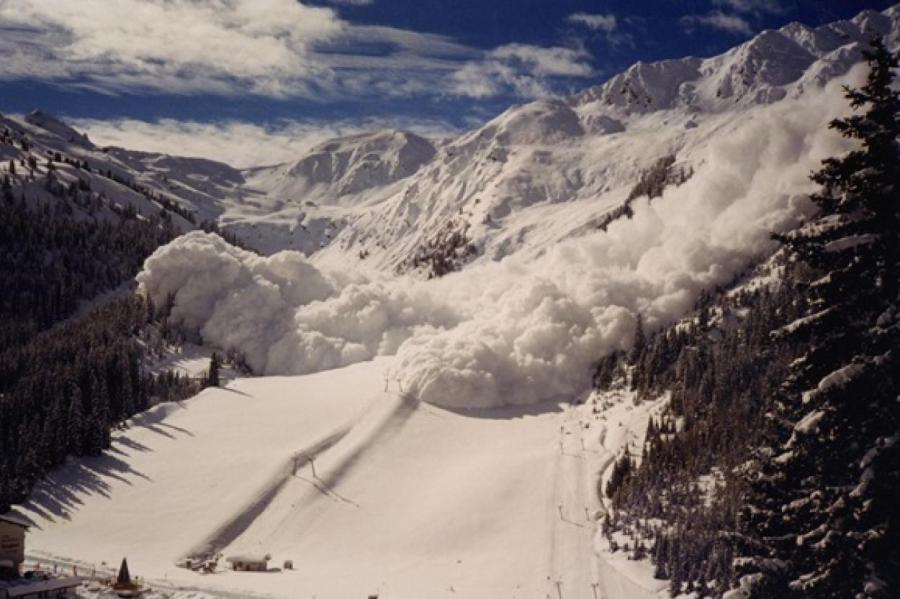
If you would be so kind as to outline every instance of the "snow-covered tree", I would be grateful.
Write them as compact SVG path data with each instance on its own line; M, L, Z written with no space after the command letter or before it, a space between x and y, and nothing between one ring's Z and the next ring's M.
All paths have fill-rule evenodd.
M812 177L822 188L812 199L820 209L816 217L795 232L779 237L794 255L805 284L806 315L775 333L806 344L808 350L792 364L791 374L774 401L772 442L758 452L758 467L751 474L751 491L742 518L742 541L736 565L743 587L753 597L895 597L900 595L900 561L897 508L900 503L900 314L898 296L900 229L900 94L890 87L898 61L878 38L864 54L871 70L864 86L845 90L855 114L831 123L831 127L860 144L846 155L828 159Z

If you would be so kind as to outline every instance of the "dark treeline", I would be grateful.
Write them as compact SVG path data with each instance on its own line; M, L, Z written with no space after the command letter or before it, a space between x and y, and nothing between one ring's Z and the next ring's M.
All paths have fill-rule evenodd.
M423 245L418 247L413 257L397 268L401 273L407 266L412 269L423 269L429 279L438 278L461 269L465 264L477 255L478 249L468 238L468 223L463 221L459 222L451 219L446 222L446 226L440 230Z
M744 486L736 473L760 441L769 397L787 374L787 365L800 350L792 342L773 343L769 333L797 318L804 306L796 288L787 284L727 294L706 294L699 300L694 319L651 335L628 355L613 355L600 361L594 383L601 389L627 384L642 401L670 392L670 399L659 418L649 420L644 446L618 457L607 485L601 490L615 510L604 524L605 533L625 532L632 538L627 549L636 559L649 555L655 561L657 577L671 580L672 593L697 591L716 595L728 588L732 572L732 545L721 540L734 532Z
M165 209L151 218L142 217L130 206L121 206L92 191L85 178L63 185L49 161L43 182L44 199L27 198L12 165L0 183L0 280L4 281L0 301L0 513L12 503L24 500L37 480L68 455L96 455L109 446L111 430L127 418L157 402L183 398L197 392L202 384L171 372L151 373L146 367L148 353L158 351L167 337L175 335L168 322L165 306L156 309L128 292L81 317L77 312L82 303L132 280L145 260L156 248L179 235ZM51 160L66 160L56 155Z
M26 499L33 484L51 468L63 462L66 456L97 455L110 446L110 430L129 417L158 402L181 399L199 391L201 384L173 372L151 374L144 366L147 344L138 340L155 314L152 307L138 296L129 296L99 307L84 317L61 324L35 336L25 344L0 351L0 513L11 504Z
M629 538L626 549L636 558L651 557L658 577L670 579L672 594L692 592L700 596L803 599L856 597L885 598L900 596L900 408L900 134L900 93L890 87L899 61L876 39L865 53L871 71L864 86L845 91L856 114L832 122L830 127L860 143L855 151L825 161L812 178L821 188L812 198L820 213L797 230L775 238L783 243L781 275L772 285L701 301L694 319L645 339L639 325L632 353L602 359L594 383L601 389L629 384L639 398L672 393L661 418L650 421L643 447L619 457L604 490L613 508L603 524L609 540Z
M676 166L676 157L673 153L660 158L650 167L642 171L637 182L630 191L625 201L621 206L605 213L597 223L596 228L606 231L611 223L621 218L632 218L634 214L632 204L635 200L645 196L650 200L661 197L668 186L681 186L694 174L691 166Z
M42 202L30 208L23 194L14 192L4 179L0 211L0 276L4 283L4 291L0 297L0 349L19 345L54 323L73 314L81 301L89 299L130 279L154 250L178 235L167 219L138 219L132 211L124 211L118 218L94 219L77 214L79 205L64 198L52 203Z

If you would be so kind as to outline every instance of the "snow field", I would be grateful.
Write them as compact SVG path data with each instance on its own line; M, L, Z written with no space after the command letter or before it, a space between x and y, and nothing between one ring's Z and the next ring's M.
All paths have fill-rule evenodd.
M136 573L158 578L175 575L175 561L208 542L211 534L249 510L262 495L278 484L293 453L341 429L358 417L381 382L381 364L370 361L342 371L328 371L304 379L277 377L238 380L224 389L208 389L181 404L163 404L134 419L130 428L116 435L113 447L99 458L85 458L58 469L38 485L24 510L36 523L29 536L29 546L51 556L76 558L87 564L117 564L124 555L130 558ZM359 388L347 393L348 380Z
M554 403L465 411L435 407L397 393L397 381L384 381L392 362L382 359L312 375L235 380L227 389L210 389L181 404L158 406L116 436L113 448L102 457L69 464L44 481L23 511L37 523L28 540L31 559L80 564L80 568L109 572L126 555L134 573L145 576L159 599L197 597L364 597L374 593L386 598L463 597L475 599L556 597L593 599L594 584L605 599L634 596L632 583L594 555L594 538L601 508L595 489L596 476L609 464L619 438L603 434L607 427L643 430L648 409L613 407L611 419L582 407ZM174 566L183 557L216 554L271 553L270 573L220 572L206 576ZM286 559L293 560L295 569L280 571Z

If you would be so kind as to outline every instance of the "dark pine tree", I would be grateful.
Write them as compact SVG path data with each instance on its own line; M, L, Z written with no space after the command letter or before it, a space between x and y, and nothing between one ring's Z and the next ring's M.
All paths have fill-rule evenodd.
M776 333L807 345L806 353L792 363L790 375L774 399L771 438L758 454L758 467L749 475L750 490L742 517L736 574L753 597L866 598L900 596L900 541L898 522L900 499L900 318L898 295L900 227L900 94L890 88L898 61L877 38L865 54L870 71L864 86L844 91L856 113L832 122L830 127L859 142L858 149L829 160L811 177L822 189L812 198L820 212L796 232L780 237L803 270L806 315Z
M646 338L643 323L643 317L641 313L638 313L636 317L632 347L630 355L630 361L633 365L637 362L645 348L646 342Z
M210 361L207 380L207 386L219 386L220 382L220 378L221 358L217 352L213 352Z

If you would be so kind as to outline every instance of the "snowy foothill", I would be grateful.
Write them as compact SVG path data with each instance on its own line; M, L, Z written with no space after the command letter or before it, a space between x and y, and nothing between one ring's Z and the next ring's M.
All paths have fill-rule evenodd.
M769 234L798 226L811 210L805 195L813 188L807 174L825 157L846 150L846 142L826 128L828 121L845 110L837 81L819 93L808 93L798 102L751 108L740 121L723 121L724 130L708 145L694 149L695 175L681 186L668 188L661 198L633 202L633 217L615 220L606 229L563 241L536 257L515 254L499 262L480 263L436 281L357 272L349 261L341 271L289 250L263 257L232 247L216 236L197 232L176 239L149 258L138 278L143 290L159 305L171 294L175 300L172 316L216 347L238 349L259 374L301 374L348 365L378 356L396 354L403 385L419 399L437 405L465 408L528 404L584 391L592 362L609 351L629 347L638 312L650 330L672 322L689 310L700 291L727 283L774 247Z
M35 523L28 538L29 563L41 562L44 568L77 566L80 575L110 576L123 556L152 589L151 599L297 597L355 598L374 595L399 599L430 597L543 597L561 590L566 597L590 597L594 586L607 598L652 598L653 582L639 580L641 569L623 570L618 557L591 550L603 508L597 495L594 475L608 466L624 442L633 440L659 402L636 406L622 400L610 406L545 403L470 412L430 406L399 392L391 357L379 359L310 375L236 379L223 389L208 389L184 403L161 405L130 421L103 456L69 463L41 482L21 511ZM221 559L216 573L206 575L176 566L188 557L196 562L217 555L271 555L268 572L233 572ZM109 597L98 582L85 586L86 597Z

